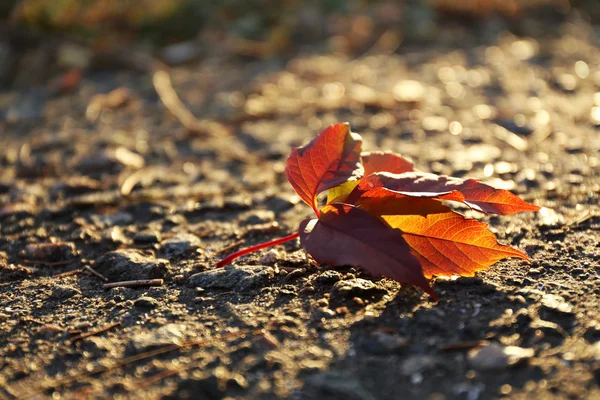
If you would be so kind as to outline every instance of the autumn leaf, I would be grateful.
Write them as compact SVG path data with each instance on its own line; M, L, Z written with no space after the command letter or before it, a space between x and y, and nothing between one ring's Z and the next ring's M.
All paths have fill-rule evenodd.
M367 176L373 173L380 172L387 172L397 174L413 171L414 167L412 163L397 154L389 152L373 151L375 152L363 152L361 155L362 162L365 171L363 176Z
M421 266L416 257L411 254L410 249L399 230L388 227L377 218L362 210L353 206L335 203L324 207L319 219L305 220L300 224L299 231L301 242L306 251L318 262L330 265L350 265L360 267L374 276L384 276L400 282L410 283L420 287L433 297L437 298L424 277Z
M504 215L509 215L525 211L538 211L539 207L524 201L509 191L497 189L473 179L464 180L457 178L414 171L401 174L381 173L372 174L364 178L349 197L352 202L372 188L382 188L402 194L406 196L432 198L461 202L473 209L485 213L492 213Z
M323 131L309 143L302 147L293 149L288 159L285 172L289 182L304 202L311 206L318 216L319 212L316 202L316 196L323 191L337 186L345 182L355 180L362 177L364 170L360 162L360 155L362 144L360 136L350 132L349 123L332 125Z
M459 201L480 212L508 215L524 211L537 211L539 207L524 201L509 191L497 189L473 179L462 179L414 171L413 164L396 154L388 152L361 153L362 141L359 135L350 132L349 124L336 124L326 129L305 146L292 150L286 166L286 175L293 188L303 200L312 207L318 218L302 221L298 232L235 252L219 262L216 266L224 266L236 258L260 249L289 241L299 237L304 248L318 262L330 265L353 265L363 269L374 276L382 276L421 287L435 299L435 295L426 278L454 275L470 276L504 258L513 257L527 259L527 254L499 243L484 223L463 216L451 210L443 201ZM317 194L328 190L326 205L319 211L316 200Z
M408 197L400 198L373 197L361 199L360 206L372 215L377 215L391 227L401 230L404 238L420 262L426 277L459 275L464 276L473 276L475 272L486 269L499 260L510 257L528 259L527 255L520 251L498 243L494 234L488 230L487 225L476 220L468 219L433 199Z

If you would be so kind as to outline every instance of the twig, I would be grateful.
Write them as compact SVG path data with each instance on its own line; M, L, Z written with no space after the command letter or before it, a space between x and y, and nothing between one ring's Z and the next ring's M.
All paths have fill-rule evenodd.
M103 289L109 289L117 287L134 287L155 286L159 286L163 285L163 279L151 279L149 280L139 280L125 281L108 283L103 285Z
M112 329L122 324L120 323L122 322L116 322L105 327L76 336L72 338L71 339L71 343L75 343L75 342L86 338L92 336L100 334Z
M108 278L107 278L95 270L91 267L86 265L86 266L83 267L83 269L98 277L103 280L103 281L108 282Z
M84 270L82 269L75 269L77 270L73 270L58 274L52 275L52 278L61 278L70 276L78 274L82 272Z
M164 379L174 375L177 375L193 367L193 364L190 364L178 369L167 369L151 376L138 384L136 388L144 388L153 384L161 381Z
M25 264L36 265L52 267L58 266L62 266L71 264L74 260L67 260L63 261L49 262L41 260L34 260L22 259L21 262Z
M241 239L237 241L215 252L214 255L220 255L224 253L226 253L235 248L239 246L244 243L244 240L241 240Z
M223 125L215 121L209 120L198 120L185 106L178 96L173 87L169 74L163 70L157 70L153 76L153 82L155 89L164 105L181 123L188 130L195 133L208 134L214 137L221 137L230 135L228 129Z

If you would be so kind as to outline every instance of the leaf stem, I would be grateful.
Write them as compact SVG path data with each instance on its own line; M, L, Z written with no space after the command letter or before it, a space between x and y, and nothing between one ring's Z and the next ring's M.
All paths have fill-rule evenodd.
M278 245L292 240L299 237L299 232L295 232L287 236L262 243L242 249L231 254L220 261L216 265L217 268L219 268L227 265L237 258L267 247Z

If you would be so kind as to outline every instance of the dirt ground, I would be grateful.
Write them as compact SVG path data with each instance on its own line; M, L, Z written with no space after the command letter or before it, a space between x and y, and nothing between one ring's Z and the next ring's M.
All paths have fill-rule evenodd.
M600 81L599 31L581 21L569 21L516 35L505 33L505 25L450 26L434 40L395 46L384 38L354 57L322 47L308 47L289 57L263 60L235 57L207 59L171 70L173 86L204 128L190 133L165 108L153 87L151 75L120 68L88 71L73 93L57 94L46 85L0 92L0 202L0 399L143 398L329 399L599 399L600 395ZM344 121L364 137L366 150L390 149L412 159L420 170L462 177L470 176L512 191L543 208L540 212L484 219L501 241L527 252L532 261L504 260L474 278L436 279L433 286L441 300L437 303L415 289L386 279L374 279L356 269L313 265L296 241L242 258L224 269L214 270L214 263L235 249L290 234L311 212L294 193L282 174L290 149L308 140L327 125ZM161 286L104 289L107 281L163 279ZM110 105L94 95L126 87L121 99ZM219 136L210 136L219 121Z

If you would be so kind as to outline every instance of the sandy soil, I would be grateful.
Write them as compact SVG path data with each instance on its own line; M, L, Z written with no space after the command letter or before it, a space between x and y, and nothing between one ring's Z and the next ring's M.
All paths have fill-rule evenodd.
M485 29L450 28L436 44L404 45L394 52L375 48L353 58L312 48L285 60L212 59L172 70L173 85L196 117L220 121L231 135L218 137L187 131L162 105L148 76L122 69L89 72L74 93L57 96L44 86L0 93L0 229L0 398L240 398L449 399L600 398L600 206L600 108L600 53L596 31L583 24L565 23L539 38L518 37ZM214 263L233 249L290 234L311 211L295 195L282 173L288 153L329 124L346 120L365 140L367 149L390 149L411 158L419 169L462 177L470 176L510 190L545 208L537 213L485 219L501 241L527 252L532 261L505 260L474 278L436 279L433 285L441 300L435 304L422 292L386 279L374 279L356 269L313 265L296 241L242 258L226 269L214 270ZM94 95L121 87L127 88L126 101L117 108L87 108ZM163 278L162 286L104 289L105 282L88 267L110 281Z

